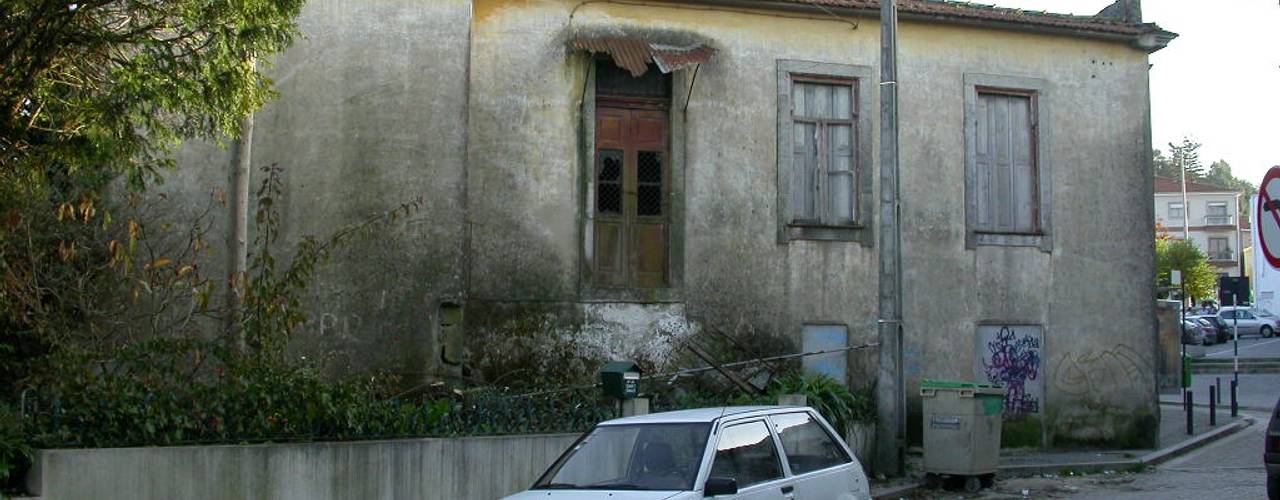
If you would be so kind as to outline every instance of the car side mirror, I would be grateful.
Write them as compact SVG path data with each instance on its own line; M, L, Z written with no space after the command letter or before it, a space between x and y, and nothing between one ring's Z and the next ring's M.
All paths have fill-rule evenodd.
M704 497L708 497L720 495L728 495L735 494L739 491L734 477L713 476L708 478L704 486Z

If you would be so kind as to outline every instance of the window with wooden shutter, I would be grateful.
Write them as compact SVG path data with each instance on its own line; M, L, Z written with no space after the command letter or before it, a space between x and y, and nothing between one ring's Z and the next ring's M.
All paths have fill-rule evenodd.
M796 240L813 240L858 242L867 248L874 245L874 236L869 221L874 203L871 149L873 125L870 112L874 72L872 67L794 60L779 60L777 72L778 93L777 196L778 242L785 243Z
M856 221L856 175L854 153L856 147L854 90L852 81L833 79L810 79L795 77L792 86L792 172L791 193L792 223L830 226L851 225Z
M1046 133L1042 124L1045 116L1049 83L1044 79L971 73L964 75L965 193L966 248L986 245L1039 247L1042 251L1051 252L1053 247L1051 227L1051 177L1045 154Z
M1032 95L980 91L978 95L975 151L977 216L976 230L984 232L1033 234L1039 231L1037 172L1035 158L1035 119Z

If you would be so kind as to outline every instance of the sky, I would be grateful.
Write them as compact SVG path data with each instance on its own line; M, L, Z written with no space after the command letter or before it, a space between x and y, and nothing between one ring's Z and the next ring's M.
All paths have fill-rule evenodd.
M1169 142L1180 142L1184 136L1201 143L1200 158L1206 167L1216 160L1227 160L1235 176L1258 184L1269 167L1280 164L1280 38L1280 0L1143 0L1143 18L1179 35L1169 46L1151 55L1152 145L1167 152ZM976 3L1092 16L1113 0L982 0Z

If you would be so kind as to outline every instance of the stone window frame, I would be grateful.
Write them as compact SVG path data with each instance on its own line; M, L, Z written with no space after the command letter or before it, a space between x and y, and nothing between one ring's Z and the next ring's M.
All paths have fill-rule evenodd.
M777 63L777 156L776 160L777 196L777 237L779 245L795 240L810 240L859 242L865 247L871 247L874 241L873 224L874 197L873 122L872 84L874 72L871 66L779 59ZM792 145L792 83L795 76L844 79L850 81L855 94L855 137L858 147L854 154L855 170L854 192L856 216L853 224L840 226L810 225L792 224L791 198Z
M1036 247L1051 254L1053 247L1052 202L1052 166L1046 153L1050 148L1049 132L1051 95L1049 81L1041 78L975 73L964 73L963 78L964 106L965 215L966 249L975 249L980 246ZM976 147L978 94L984 90L999 92L1026 94L1032 96L1035 115L1034 155L1037 175L1039 232L1033 234L1019 233L988 233L976 231L977 208L976 187L977 180Z

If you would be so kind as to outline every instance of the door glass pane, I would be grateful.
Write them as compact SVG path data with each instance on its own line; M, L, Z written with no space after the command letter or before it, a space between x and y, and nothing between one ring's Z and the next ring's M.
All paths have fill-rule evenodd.
M839 446L819 423L806 413L793 413L771 417L793 475L797 475L841 465L852 461L843 449Z
M622 205L622 152L618 150L598 150L598 168L596 192L597 212L603 214L620 214Z
M637 214L649 216L662 215L663 198L662 187L662 156L660 152L640 151L638 155L637 186Z
M717 449L710 476L734 477L740 489L756 484L781 478L783 475L774 444L768 429L762 420L728 427L722 432L717 445Z

